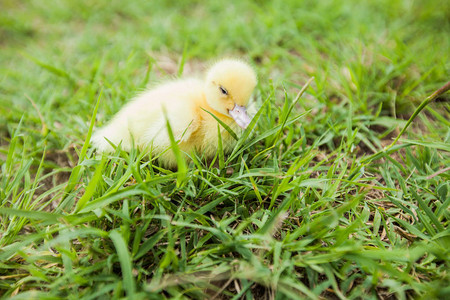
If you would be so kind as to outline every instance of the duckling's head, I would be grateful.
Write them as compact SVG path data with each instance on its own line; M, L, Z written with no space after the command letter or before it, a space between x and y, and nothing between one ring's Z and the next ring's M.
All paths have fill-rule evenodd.
M211 108L220 113L234 119L239 126L245 129L249 124L251 120L247 114L246 109L252 93L256 85L257 81L256 75L253 69L246 63L242 61L233 59L226 59L218 62L209 69L206 79L205 93L207 102Z

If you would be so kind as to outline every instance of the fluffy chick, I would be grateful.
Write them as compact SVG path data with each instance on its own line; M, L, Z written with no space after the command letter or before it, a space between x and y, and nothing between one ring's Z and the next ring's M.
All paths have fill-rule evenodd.
M218 143L217 120L203 110L209 111L235 131L240 127L245 129L251 120L246 111L247 104L257 83L257 78L253 69L247 64L239 60L231 59L226 59L218 62L210 68L204 81L196 79L182 79L169 82L142 93L123 107L106 126L95 132L90 143L101 152L112 152L113 148L107 140L116 145L120 143L123 150L129 151L134 143L140 150L151 149L153 155L158 156L162 164L167 167L176 167L176 159L172 151L166 151L171 145L166 124L168 119L175 138L181 150L188 153L194 150L208 158L213 157L217 151ZM224 152L228 152L235 146L235 141L229 133L220 126Z

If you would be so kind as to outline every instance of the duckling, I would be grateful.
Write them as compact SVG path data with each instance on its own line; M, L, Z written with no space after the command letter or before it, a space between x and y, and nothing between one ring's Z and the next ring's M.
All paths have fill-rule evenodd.
M112 152L113 148L108 140L117 146L120 142L123 150L128 151L135 145L141 150L150 149L165 167L173 168L177 165L175 156L172 151L166 151L171 145L166 122L168 121L180 149L187 154L194 150L208 158L213 157L216 153L218 145L218 122L208 112L213 114L236 132L247 127L251 120L247 112L247 105L257 83L257 78L254 70L246 63L240 60L232 59L224 59L214 64L208 71L204 80L190 78L171 81L146 91L135 98L123 107L112 119L107 125L95 132L90 143L100 152ZM224 152L230 152L235 144L235 139L220 125L222 141Z

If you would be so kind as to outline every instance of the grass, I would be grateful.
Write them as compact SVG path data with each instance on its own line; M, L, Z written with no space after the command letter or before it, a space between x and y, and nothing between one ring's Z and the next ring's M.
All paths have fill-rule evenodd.
M76 1L5 1L0 12L0 294L3 298L74 299L153 299L168 298L261 299L308 298L373 299L448 298L450 294L449 259L449 125L449 93L426 98L447 83L449 77L450 19L448 3L440 1L240 1L232 2L168 1L162 2ZM191 154L193 162L177 171L162 169L154 159L135 151L99 156L87 144L93 126L101 126L130 98L145 87L179 74L189 75L202 71L208 62L222 56L243 56L253 63L260 77L255 99L259 111L250 128L239 139L237 147L229 155L219 151L213 161L205 161L200 154ZM306 90L300 98L295 97L304 86Z

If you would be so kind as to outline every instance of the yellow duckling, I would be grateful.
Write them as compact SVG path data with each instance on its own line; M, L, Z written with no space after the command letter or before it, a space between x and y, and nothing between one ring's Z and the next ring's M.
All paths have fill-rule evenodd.
M246 108L257 81L255 72L249 65L239 60L227 59L218 62L209 69L205 81L194 79L182 79L169 82L147 91L138 96L122 108L107 125L94 133L91 142L99 152L111 152L113 149L107 139L117 146L120 142L123 150L129 151L133 143L141 149L151 149L154 156L163 153L159 158L163 165L170 167L176 166L176 158L171 150L166 151L171 145L166 123L168 119L175 138L178 143L180 150L189 153L194 150L208 158L213 157L216 153L218 142L217 120L205 111L209 111L235 131L240 127L245 129L249 124L251 120L247 113ZM235 144L235 139L220 125L224 151L230 152Z

